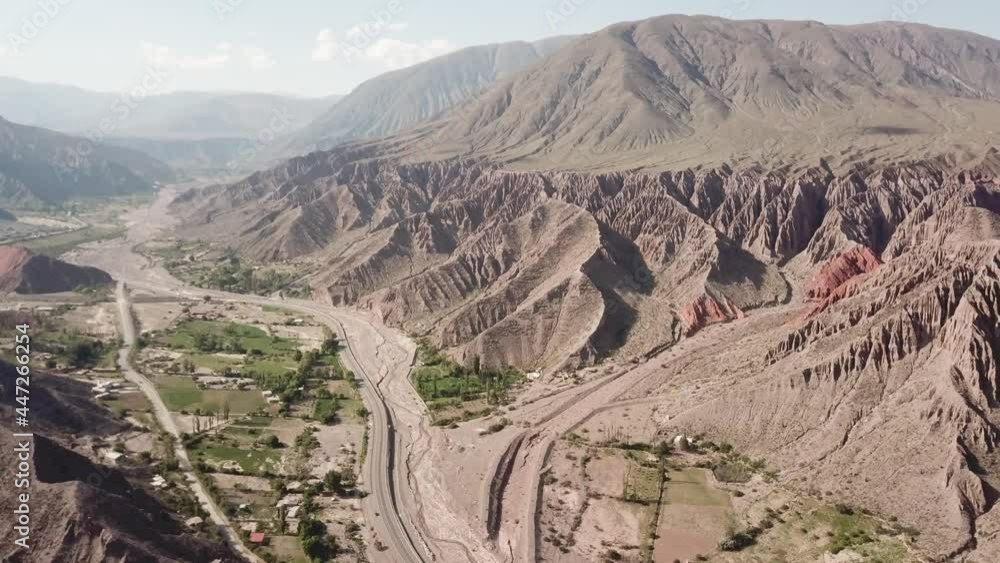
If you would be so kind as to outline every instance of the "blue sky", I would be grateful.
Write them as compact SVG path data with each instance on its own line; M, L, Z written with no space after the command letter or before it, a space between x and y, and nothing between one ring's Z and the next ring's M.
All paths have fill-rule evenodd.
M461 47L486 43L590 32L616 22L672 13L698 13L736 18L807 19L843 24L900 19L968 30L1000 38L1000 3L993 0L845 0L816 2L804 0L512 0L492 1L470 0L2 0L0 10L0 74L41 82L56 82L107 91L128 91L141 82L151 64L168 71L162 90L243 90L318 95L346 93L366 78Z

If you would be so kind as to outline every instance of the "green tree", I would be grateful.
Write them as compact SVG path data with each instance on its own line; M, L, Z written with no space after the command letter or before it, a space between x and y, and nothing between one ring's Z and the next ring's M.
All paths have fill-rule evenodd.
M320 349L324 355L331 355L336 354L340 347L340 343L338 337L328 328L324 327L324 339Z
M91 341L76 341L68 347L66 352L69 365L75 368L82 368L91 367L96 364L99 356L97 347Z

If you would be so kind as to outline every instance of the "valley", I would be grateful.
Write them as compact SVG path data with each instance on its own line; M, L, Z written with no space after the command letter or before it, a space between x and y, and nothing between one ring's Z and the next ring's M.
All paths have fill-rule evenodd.
M692 563L988 563L1000 558L1000 39L968 31L868 16L848 25L763 17L779 8L751 5L737 19L651 12L637 6L575 6L561 31L507 18L540 11L479 5L480 15L522 38L479 45L429 37L418 12L379 7L376 24L301 30L272 51L259 46L314 13L353 13L356 7L302 5L292 22L271 11L267 33L243 33L268 5L219 15L218 38L195 16L178 36L200 37L184 51L144 40L137 53L167 82L119 93L0 76L0 414L12 423L0 442L7 449L30 373L32 416L36 546L31 552L0 542L3 561L207 563ZM18 66L36 55L0 49L0 58ZM125 66L127 47L98 50ZM463 7L451 6L437 19L450 24ZM345 95L329 95L331 84L349 84ZM2 495L0 509L13 510L15 497Z

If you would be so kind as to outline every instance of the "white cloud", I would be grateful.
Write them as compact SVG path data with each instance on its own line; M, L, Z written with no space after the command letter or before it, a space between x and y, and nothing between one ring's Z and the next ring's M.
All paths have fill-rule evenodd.
M365 56L378 62L389 69L396 69L413 65L455 50L455 46L445 39L435 39L413 43L398 40L390 38L383 38L378 40L364 51Z
M317 42L312 52L312 60L318 62L325 62L333 60L341 53L342 49L337 43L336 38L332 31L327 28L320 31L317 36Z
M250 68L254 70L266 70L272 68L276 65L276 61L270 53L264 49L258 47L248 46L242 46L242 54Z
M262 48L248 45L242 45L236 46L229 42L222 42L216 45L213 51L199 55L181 55L173 48L148 42L144 42L141 49L144 60L149 64L188 71L207 71L221 68L235 61L241 62L253 70L267 70L277 65L276 61L269 51Z
M346 30L344 42L339 41L335 33L329 28L322 29L317 35L316 44L312 51L312 60L316 62L328 62L340 59L365 59L390 70L412 65L449 52L455 49L454 45L446 39L434 39L415 42L409 42L389 37L379 37L382 35L406 29L408 25L405 21L383 25L376 24L356 25Z
M214 51L204 55L180 55L171 48L167 46L144 42L141 48L143 57L147 63L165 67L171 67L183 70L209 70L219 68L227 64L232 59L228 49L220 49L226 44L220 44Z
M0 57L2 57L6 55L8 51L8 50L6 47L0 46Z

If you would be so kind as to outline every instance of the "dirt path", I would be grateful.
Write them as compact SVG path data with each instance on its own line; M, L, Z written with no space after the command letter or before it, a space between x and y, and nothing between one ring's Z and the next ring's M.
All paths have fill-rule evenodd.
M765 323L777 316L787 315L795 306L790 305L752 312L744 319L722 326L709 327L697 335L644 362L563 391L519 411L522 416L527 414L531 425L514 461L512 474L507 478L502 503L503 511L498 545L512 546L514 553L512 561L523 562L537 561L537 527L543 472L548 462L548 457L556 441L595 414L612 407L654 400L653 394L668 372L682 372L701 355L716 353L718 347L726 346L727 340L719 335L720 330L752 330L757 323ZM488 498L482 498L481 503L488 503ZM638 397L642 392L650 396Z
M119 350L118 364L126 379L135 384L143 393L153 407L156 418L162 428L174 437L175 455L192 491L208 514L231 549L248 561L255 563L263 563L263 560L258 557L243 544L240 534L235 530L224 513L207 492L195 474L180 436L180 432L173 418L152 382L132 367L129 357L137 340L133 314L124 282L119 281L116 294L122 330L123 347Z

